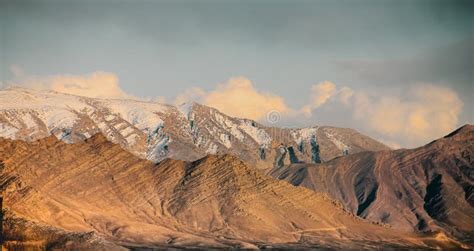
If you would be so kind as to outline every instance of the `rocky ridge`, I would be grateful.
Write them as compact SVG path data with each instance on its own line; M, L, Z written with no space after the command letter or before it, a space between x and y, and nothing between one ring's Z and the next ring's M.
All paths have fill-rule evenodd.
M294 164L284 168L274 169L269 172L270 176L287 181L294 185L305 187L319 192L323 192L342 203L345 209L363 218L391 225L395 228L418 232L430 232L443 231L462 240L474 243L474 160L474 125L466 125L443 138L421 147L414 149L404 149L392 151L365 152L338 158L323 164Z
M266 127L252 120L230 117L212 108L198 104L184 104L177 107L158 103L133 100L97 99L77 96L48 91L43 91L21 88L0 89L0 137L32 141L52 135L65 142L70 143L81 141L101 132L108 139L139 157L156 162L169 158L193 161L210 154L232 154L244 160L252 166L262 169L272 168L276 153L275 149L279 144L283 144L295 153L293 160L311 162L310 139L314 134L317 138L320 146L321 160L326 161L341 155L346 147L352 153L390 149L384 145L351 129L321 126L299 129ZM291 163L290 156L287 156L286 163ZM263 159L261 151L266 152Z
M342 205L323 194L314 192L302 187L295 187L283 181L279 181L262 174L236 157L229 155L209 156L193 162L168 159L156 164L138 158L109 141L100 133L86 140L71 144L67 144L53 136L30 142L0 138L0 189L4 197L5 206L14 217L67 232L80 233L92 233L106 243L127 247L239 247L244 248L267 247L330 247L373 248L382 246L389 247L459 247L463 245L445 236L441 240L438 234L421 236L371 223L343 210ZM32 235L43 236L34 230L30 236L22 236L23 240L31 239Z

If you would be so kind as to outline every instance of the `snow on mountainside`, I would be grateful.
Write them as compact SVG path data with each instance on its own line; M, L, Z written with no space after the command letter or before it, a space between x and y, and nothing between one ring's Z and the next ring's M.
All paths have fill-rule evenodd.
M0 91L0 137L30 141L53 135L68 143L84 140L101 131L109 140L120 145L137 156L158 162L167 157L185 160L195 160L207 154L219 154L230 153L260 168L271 168L275 155L275 148L281 143L294 148L298 159L302 161L311 161L309 140L316 134L321 151L321 158L326 161L342 154L342 148L348 148L351 153L369 150L384 150L389 148L380 143L351 129L328 127L319 127L296 129L267 128L251 120L230 117L212 108L198 104L184 104L179 107L163 104L133 100L101 99L82 97L50 91L41 91L15 87L6 89Z

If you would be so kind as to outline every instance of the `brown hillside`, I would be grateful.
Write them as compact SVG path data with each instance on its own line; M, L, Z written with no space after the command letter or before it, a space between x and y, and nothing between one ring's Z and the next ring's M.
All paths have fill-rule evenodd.
M345 247L377 247L382 245L393 247L425 247L429 246L454 247L459 245L448 238L438 241L432 237L420 237L367 222L343 210L341 206L324 195L264 176L235 157L229 156L210 156L194 162L167 160L158 165L139 159L118 146L107 141L103 135L98 134L82 143L66 144L52 137L30 143L0 139L0 159L2 163L0 182L7 209L16 217L40 224L76 233L93 232L103 240L124 246L155 247L163 246L210 247L304 246ZM14 238L14 231L6 233L8 238ZM22 236L26 241L31 236Z

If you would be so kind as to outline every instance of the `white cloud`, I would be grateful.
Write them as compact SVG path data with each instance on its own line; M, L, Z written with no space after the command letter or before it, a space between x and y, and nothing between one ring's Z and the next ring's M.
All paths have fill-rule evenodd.
M457 126L463 103L455 91L445 87L441 87L431 84L418 84L406 90L401 95L371 95L362 91L357 91L345 86L340 87L329 81L322 82L311 87L310 101L300 109L294 110L289 107L281 96L257 90L249 79L242 77L237 77L217 86L214 90L206 91L200 88L189 88L174 99L174 105L180 105L185 102L195 101L216 108L229 115L237 117L248 118L265 122L268 113L272 111L278 111L284 120L296 122L301 121L320 124L312 114L321 107L329 105L343 107L345 112L350 111L352 116L345 114L330 114L331 117L343 116L346 125L357 127L391 145L397 147L401 145L407 147L417 146L447 134ZM5 84L41 89L45 89L82 96L102 98L137 98L126 93L119 87L119 79L115 74L100 71L85 75L57 75L46 77L27 77L19 66L12 66L11 70L18 78ZM165 103L166 99L162 97L145 99L151 101Z
M365 105L361 107L357 107L359 118L366 120L370 126L376 131L383 134L392 139L398 139L403 140L410 145L415 145L419 142L426 142L442 136L448 133L457 126L459 117L463 104L456 92L451 89L428 84L423 84L410 88L406 94L402 97L384 97L368 99L369 105Z
M178 106L188 102L202 102L202 98L206 95L206 93L203 89L195 87L187 89L185 91L177 96L176 97L173 104L178 105Z
M206 92L199 88L192 88L177 96L174 103L179 104L188 101L197 101L209 106L216 108L222 112L232 116L252 119L257 120L263 120L270 111L277 111L283 115L291 112L282 97L273 94L261 92L255 88L249 79L242 77L230 79L227 83L218 85L216 89L209 92Z
M13 81L9 82L10 85L14 85L23 86L36 89L45 89L70 94L98 98L136 98L123 91L119 85L119 79L115 74L107 72L98 71L87 75L57 75L45 77L34 77L30 76L26 77L21 77L24 75L17 75L17 78ZM18 73L23 73L20 68L12 68L12 71L16 71Z
M462 109L463 103L455 91L451 89L430 84L418 84L406 90L400 95L371 96L363 92L353 92L348 100L351 105L355 122L361 123L365 128L382 136L384 140L392 145L403 143L404 146L411 147L419 145L440 137L450 132L458 126L458 119Z
M331 98L337 93L336 86L335 84L329 81L325 81L311 87L311 98L309 104L305 105L301 110L305 116L311 116L313 110L314 110L325 104Z
M216 89L208 92L198 88L191 88L177 97L175 103L182 103L188 101L196 101L218 109L228 115L253 119L262 121L269 111L275 110L279 111L284 119L292 121L299 121L316 122L313 113L322 107L329 105L346 107L345 111L351 112L352 116L335 114L330 116L347 116L343 119L352 127L357 126L367 133L381 139L389 145L398 148L402 145L408 147L417 146L447 134L458 125L458 120L463 104L456 92L450 89L429 84L419 84L407 90L402 95L384 95L374 96L362 91L357 91L345 86L339 87L331 81L324 81L311 87L310 101L300 109L296 110L289 108L282 97L257 90L250 80L242 77L230 79L227 83L218 85ZM307 119L302 119L303 114Z
M345 105L350 105L351 99L355 93L351 88L347 87L338 88L333 82L328 81L324 81L311 87L311 92L310 99L309 103L301 108L299 112L303 113L306 117L310 117L312 115L313 111L328 103L329 101L333 100L338 101Z
M349 105L350 103L350 101L354 94L354 90L348 87L343 87L338 91L339 99L344 105Z
M115 74L104 72L97 72L84 76L65 75L59 76L55 76L49 79L52 90L60 92L83 96L102 98L129 98L130 96L123 91L120 87L118 83L118 78Z

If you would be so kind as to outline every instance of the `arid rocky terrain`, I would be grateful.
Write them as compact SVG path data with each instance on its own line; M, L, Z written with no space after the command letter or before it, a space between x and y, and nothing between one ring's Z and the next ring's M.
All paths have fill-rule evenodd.
M281 250L474 250L474 0L0 0L0 251L34 251Z
M270 175L276 178L286 180L293 184L328 194L334 199L340 201L345 209L359 216L369 220L388 224L397 229L425 232L443 231L460 239L473 242L474 238L474 197L473 193L474 185L474 125L466 125L448 135L425 146L414 149L404 149L393 151L366 152L338 158L323 164L297 164L284 168L271 170Z
M298 248L314 247L335 248L472 248L474 243L474 216L473 179L474 125L467 125L442 138L419 148L394 150L352 129L323 126L304 128L286 128L266 127L252 120L230 117L212 108L195 103L176 106L134 100L98 99L20 88L0 90L0 191L3 197L4 217L4 234L7 248L107 250L154 248Z
M237 247L246 248L269 247L346 247L357 248L396 247L461 247L465 245L440 232L422 234L365 220L343 209L343 205L324 194L277 180L263 174L232 155L211 155L193 162L168 159L158 164L138 158L117 145L110 142L100 133L82 142L67 144L52 136L32 142L6 139L0 139L0 186L7 212L5 234L9 245L27 245L31 247L101 249L115 249L139 247Z

